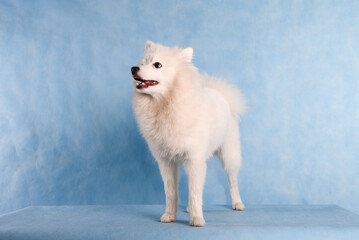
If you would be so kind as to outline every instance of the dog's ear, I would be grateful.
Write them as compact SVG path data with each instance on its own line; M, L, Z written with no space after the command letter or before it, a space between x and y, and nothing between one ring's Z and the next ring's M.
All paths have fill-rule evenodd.
M148 40L146 43L145 47L145 51L149 50L151 48L155 45L152 41Z
M193 48L189 47L182 49L180 54L183 59L187 62L191 62L193 55Z

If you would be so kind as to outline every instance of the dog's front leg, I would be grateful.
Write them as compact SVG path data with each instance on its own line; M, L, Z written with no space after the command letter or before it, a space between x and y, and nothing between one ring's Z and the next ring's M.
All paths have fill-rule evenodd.
M161 174L164 184L166 199L166 208L165 212L161 217L161 222L166 223L170 222L174 222L176 215L177 211L178 195L178 164L169 162L165 160L161 160L157 159L157 160Z
M190 216L190 225L198 227L205 225L205 221L203 217L202 205L203 189L205 181L206 171L206 164L205 160L199 159L189 159L185 164L185 168L188 175L189 198L188 205L188 209Z

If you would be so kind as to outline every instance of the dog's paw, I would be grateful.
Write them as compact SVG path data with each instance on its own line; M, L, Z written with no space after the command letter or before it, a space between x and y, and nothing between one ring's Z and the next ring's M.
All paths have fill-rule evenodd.
M186 212L189 213L189 211L190 213L189 208L187 205Z
M232 205L232 209L235 210L239 211L243 211L245 208L244 204L240 202L238 202L233 204Z
M190 217L190 225L196 227L201 227L205 225L205 221L203 217Z
M174 222L175 218L175 215L174 214L166 213L165 213L161 216L160 221L163 223L167 223Z

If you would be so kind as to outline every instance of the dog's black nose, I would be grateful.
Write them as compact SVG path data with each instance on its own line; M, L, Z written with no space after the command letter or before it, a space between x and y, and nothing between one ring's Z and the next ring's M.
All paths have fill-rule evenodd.
M131 73L134 74L140 70L140 68L136 66L133 66L131 69Z

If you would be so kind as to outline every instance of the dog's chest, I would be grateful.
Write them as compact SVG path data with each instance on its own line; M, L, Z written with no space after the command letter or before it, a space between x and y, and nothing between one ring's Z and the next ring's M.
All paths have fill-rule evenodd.
M176 152L185 151L185 146L188 141L188 137L190 136L188 125L188 119L180 112L173 109L161 109L161 112L157 109L152 109L148 108L147 111L141 112L139 118L139 123L141 131L148 142L155 145L160 148L170 152L174 151Z

